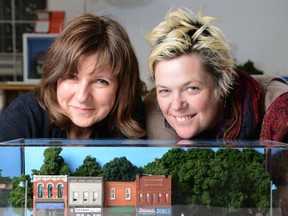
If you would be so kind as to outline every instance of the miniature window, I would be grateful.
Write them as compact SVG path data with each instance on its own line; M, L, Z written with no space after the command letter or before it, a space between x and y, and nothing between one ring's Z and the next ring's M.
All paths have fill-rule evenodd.
M125 191L125 198L126 200L130 200L131 198L131 188L126 188Z
M156 194L152 194L152 203L156 203Z
M99 197L98 192L93 192L93 202L96 202L97 204Z
M73 195L73 202L77 202L78 200L78 192L75 192L74 190Z
M51 198L53 195L53 185L52 184L48 184L48 198Z
M43 198L43 184L39 184L38 187L38 198Z
M88 202L88 193L89 192L85 191L83 193L83 200L84 202Z
M158 202L161 202L162 200L162 196L160 192L158 195Z
M58 198L62 198L63 196L63 186L64 185L60 184L58 186Z
M110 200L115 200L115 188L111 188L110 191Z

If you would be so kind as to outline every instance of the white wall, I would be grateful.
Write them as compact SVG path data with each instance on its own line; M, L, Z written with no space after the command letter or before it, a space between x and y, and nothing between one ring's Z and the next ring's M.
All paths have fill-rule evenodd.
M288 19L288 1L284 0L256 0L252 1L248 0L216 0L180 0L177 1L167 0L70 0L48 0L48 9L53 10L65 10L67 20L84 11L93 13L99 15L107 14L112 16L118 20L127 30L136 51L140 65L142 79L150 86L147 65L147 58L150 49L144 35L145 32L149 31L161 21L172 6L183 6L188 7L196 12L200 7L205 6L204 15L221 18L224 22L214 22L216 26L220 27L230 42L232 50L232 54L239 64L245 63L248 60L252 60L257 68L264 71L265 74L272 75L288 75L288 41L288 29L286 23Z

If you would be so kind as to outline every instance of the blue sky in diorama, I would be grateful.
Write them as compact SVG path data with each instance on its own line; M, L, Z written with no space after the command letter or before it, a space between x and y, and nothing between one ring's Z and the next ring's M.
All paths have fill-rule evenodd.
M0 150L0 168L2 171L2 177L8 177L12 178L15 176L20 176L21 174L21 154L20 147L1 147Z
M160 158L172 147L115 147L111 146L107 147L80 147L62 147L61 155L65 160L65 161L70 167L73 173L76 169L76 168L80 166L87 155L89 155L96 158L97 162L102 166L106 163L112 160L116 157L120 157L124 156L132 163L137 166L143 166L150 162L154 161L156 158ZM2 171L2 176L7 176L12 178L15 176L20 176L21 172L21 158L20 147L0 147L0 168ZM32 147L28 146L30 147L25 147L25 174L31 174L31 170L35 169L39 170L43 163L44 157L43 155L44 151L47 147ZM255 149L263 154L263 148Z
M79 166L83 164L85 157L89 155L95 158L101 167L106 163L112 160L117 157L121 157L125 156L131 163L137 166L143 166L150 162L154 161L156 157L157 158L161 158L171 147L114 147L62 147L62 151L60 154L64 159L69 166L73 173ZM25 174L31 174L31 170L34 169L39 170L43 163L44 158L43 153L47 147L25 147Z
M126 147L128 146L120 147L112 147L114 146L106 147L85 147L62 147L62 151L60 154L64 159L69 166L73 173L79 166L83 164L85 157L89 155L95 158L101 167L106 163L112 160L117 157L121 157L125 156L131 163L139 167L142 166L142 167L148 163L153 161L157 158L161 158L171 147ZM25 147L25 174L31 174L31 170L34 169L39 170L43 164L44 157L43 154L47 147ZM264 152L262 147L261 149L255 149L260 152ZM220 148L213 148L214 151Z

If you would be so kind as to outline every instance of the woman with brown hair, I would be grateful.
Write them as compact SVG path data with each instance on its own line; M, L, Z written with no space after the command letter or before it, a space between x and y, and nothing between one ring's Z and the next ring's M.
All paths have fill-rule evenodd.
M146 86L140 79L138 61L131 43L125 30L118 22L106 16L96 16L89 14L82 14L69 21L55 40L47 52L42 70L42 78L35 90L21 96L16 99L7 107L0 118L0 140L3 141L20 138L67 138L71 139L82 138L127 138L136 139L145 137L145 119L141 96Z

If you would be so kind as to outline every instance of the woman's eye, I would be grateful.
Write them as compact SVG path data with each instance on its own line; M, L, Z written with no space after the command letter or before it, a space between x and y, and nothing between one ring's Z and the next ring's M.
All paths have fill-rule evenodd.
M166 89L162 89L157 91L159 92L157 93L162 94L167 94L169 91Z
M77 79L77 75L75 74L69 74L67 77L67 79L74 80L76 80Z
M96 82L95 83L106 85L110 84L107 82L109 81L107 81L103 79L98 79L94 81Z
M200 87L193 86L190 87L186 89L190 92L192 92L200 89L198 88Z

